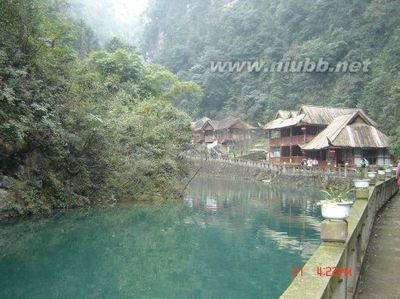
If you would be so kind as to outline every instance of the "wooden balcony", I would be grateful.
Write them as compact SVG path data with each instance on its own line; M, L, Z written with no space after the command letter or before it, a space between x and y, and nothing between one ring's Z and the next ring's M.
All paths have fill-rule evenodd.
M299 135L295 136L289 136L285 137L275 138L269 140L270 147L277 147L293 145L297 145L306 143L312 140L315 136L316 135L305 135L307 136L302 135Z

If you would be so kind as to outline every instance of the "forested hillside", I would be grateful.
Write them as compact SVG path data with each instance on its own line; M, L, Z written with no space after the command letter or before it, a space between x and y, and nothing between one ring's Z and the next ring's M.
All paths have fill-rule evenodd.
M270 119L277 109L294 109L303 103L364 108L370 116L378 121L384 131L392 137L396 156L400 157L400 0L378 0L240 0L154 0L148 11L149 22L146 27L142 43L143 52L152 60L162 64L186 80L194 80L204 88L204 95L199 114L214 117L234 113L252 121L264 122ZM363 61L370 58L372 63L369 73L304 73L300 74L282 73L211 73L209 61L228 60L263 59L268 62L275 62L285 59L303 59L307 57L316 60L323 58L333 65L341 61Z
M175 103L181 103L186 97L201 99L200 88L195 83L179 81L175 75L158 65L146 63L132 48L114 39L104 49L100 49L93 32L84 24L73 20L69 15L70 7L66 1L52 0L1 0L0 5L0 170L1 188L1 205L6 195L8 208L21 214L34 213L59 208L65 208L105 200L168 198L177 196L181 191L181 179L186 175L185 164L182 154L190 141L190 119L185 113L177 109Z

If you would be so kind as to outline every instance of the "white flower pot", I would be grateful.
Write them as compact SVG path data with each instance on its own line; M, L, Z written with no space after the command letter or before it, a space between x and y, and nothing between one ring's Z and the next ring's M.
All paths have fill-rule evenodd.
M369 187L370 179L356 179L355 181L354 179L354 184L356 188L363 189L364 189Z
M375 172L368 172L368 178L373 179L377 177L377 173Z
M336 220L348 218L347 217L349 216L351 205L352 207L352 202L344 202L340 203L326 203L322 204L321 208L321 212L322 216L326 219L338 219Z
M385 170L378 170L378 175L383 176L381 175L385 175Z

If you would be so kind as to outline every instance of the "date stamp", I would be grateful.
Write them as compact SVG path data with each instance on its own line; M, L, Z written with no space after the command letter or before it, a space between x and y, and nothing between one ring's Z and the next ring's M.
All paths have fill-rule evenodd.
M352 270L351 268L335 267L329 266L325 267L319 266L317 268L316 274L321 277L344 277L342 276L351 277L352 275Z
M300 273L301 276L304 276L304 269L302 267L298 267L294 266L295 267L292 267L291 271L291 275L293 279Z
M352 275L352 269L350 268L339 267L327 266L318 266L313 274L320 277L351 277ZM306 275L305 271L303 267L295 266L293 266L291 270L291 275L293 279L298 275L302 276Z

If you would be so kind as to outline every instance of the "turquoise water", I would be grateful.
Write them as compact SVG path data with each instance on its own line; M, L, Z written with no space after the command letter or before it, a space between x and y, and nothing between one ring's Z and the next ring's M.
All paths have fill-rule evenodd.
M191 186L187 197L183 203L126 205L107 209L65 212L49 218L24 220L0 225L0 298L213 298L277 298L291 282L291 268L302 265L319 245L319 211L315 203L320 197L319 193L280 187L274 187L247 182L210 179L197 179Z

